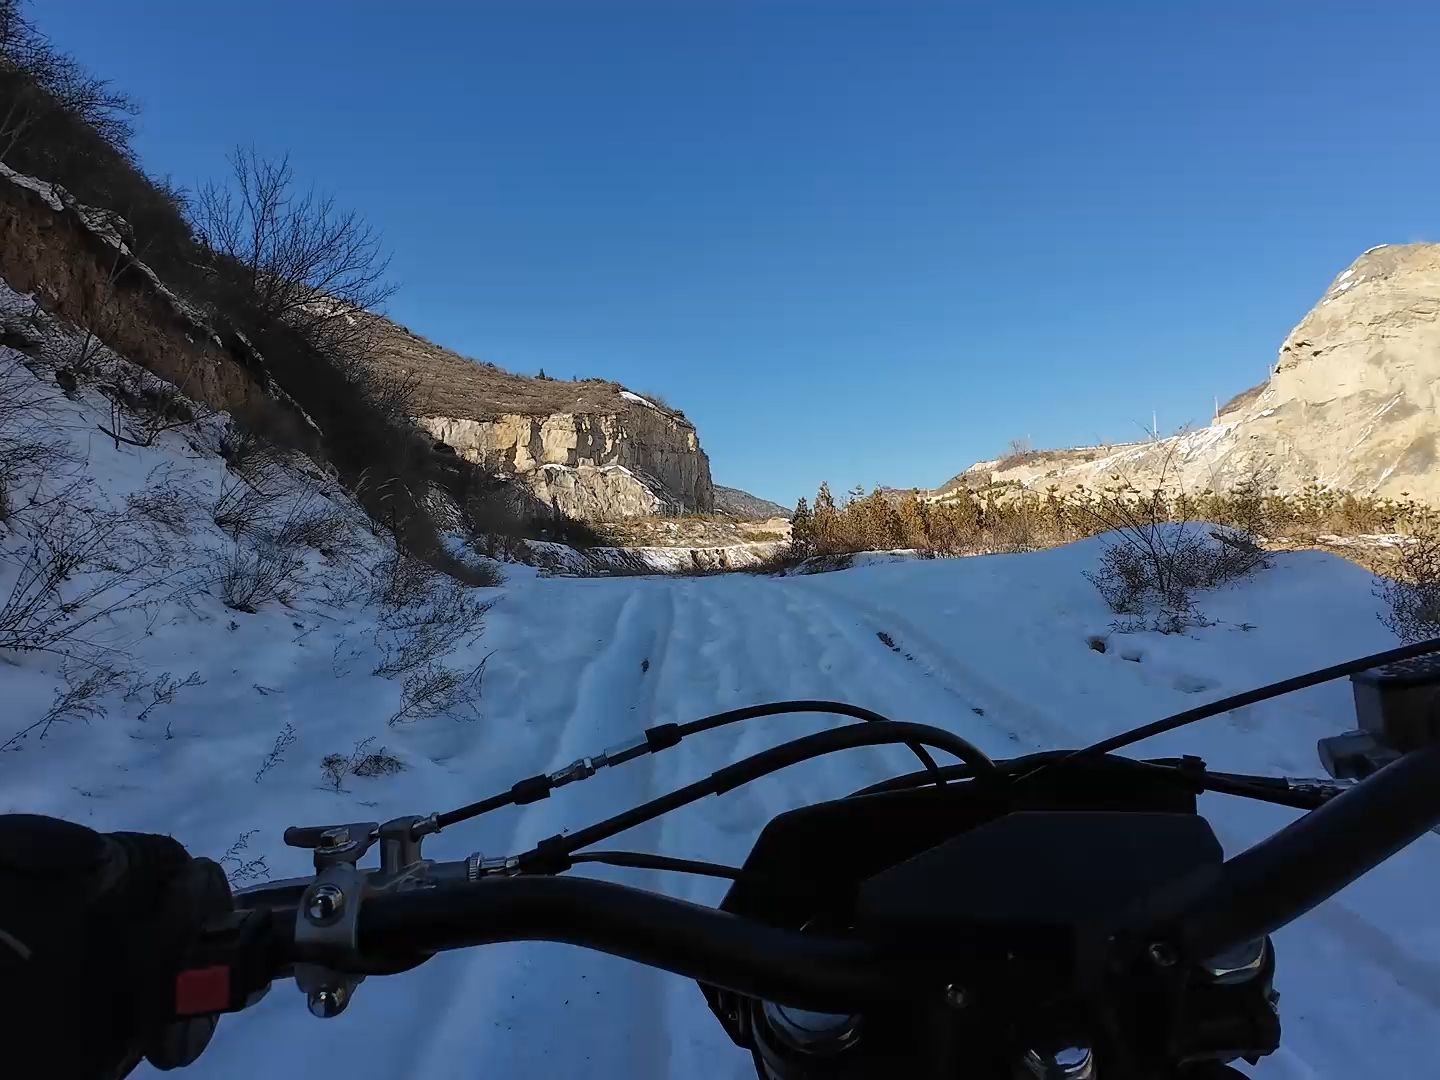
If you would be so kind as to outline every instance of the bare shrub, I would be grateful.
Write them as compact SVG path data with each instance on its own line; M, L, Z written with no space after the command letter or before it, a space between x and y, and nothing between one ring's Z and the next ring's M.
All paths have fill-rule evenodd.
M74 457L60 440L38 434L33 437L9 438L0 428L0 524L5 522L26 508L27 502L21 489L34 486L43 478L52 478L75 464Z
M394 775L404 770L404 764L383 746L373 750L374 737L367 737L356 742L350 754L331 753L322 758L321 770L327 784L338 792L343 790L343 783L349 777L373 778Z
M258 486L243 478L222 482L220 493L212 510L212 519L216 526L238 541L244 536L260 534L263 530L269 509L277 497L275 493Z
M138 715L136 720L145 722L156 709L174 704L180 690L203 685L207 681L201 678L198 671L193 671L183 679L173 678L167 670L142 690L151 698ZM167 726L167 738L170 733Z
M304 566L303 557L294 551L266 541L252 545L236 544L220 555L214 579L219 589L222 602L232 609L253 614L264 604L276 601L288 604Z
M195 403L184 392L191 384L198 369L196 364L178 386L127 364L118 364L113 381L100 387L111 401L111 419L109 428L99 423L98 428L113 440L117 450L122 443L141 448L151 447L162 433L197 424L218 414L219 409Z
M332 196L298 188L287 156L271 161L261 157L252 149L237 147L229 159L233 172L229 183L204 185L195 203L195 224L203 242L223 260L261 317L293 325L311 339L342 345L365 331L364 322L355 313L378 307L394 290L384 279L389 264L378 234L353 211L340 210Z
M258 784L264 775L280 764L284 760L284 756L297 740L293 724L287 722L285 726L277 736L271 749L262 762L254 776L254 782Z
M109 144L126 148L133 133L132 117L140 110L135 100L113 88L108 81L89 74L76 60L59 52L23 15L18 0L5 0L0 6L0 81L4 111L0 111L0 158L6 158L58 113L84 125Z
M117 615L185 594L191 586L182 563L135 529L125 513L78 503L84 495L73 487L27 507L25 524L0 543L0 561L11 563L16 575L8 594L0 599L0 650L55 652L67 656L106 650L95 635L101 625Z
M470 670L452 668L436 662L428 661L411 670L403 683L400 707L388 721L390 725L449 714L458 719L479 719L484 672L489 659L489 654Z
M344 547L353 534L352 524L347 514L331 505L314 488L294 500L286 515L273 523L267 531L271 542L282 547L307 547L322 551L333 551Z
M1005 451L997 461L996 466L1000 470L1016 467L1043 455L1035 451L1031 439L1027 436L1013 438L1008 441Z
M373 673L385 677L404 675L434 664L457 647L472 645L484 632L484 615L495 603L474 598L463 585L446 578L438 578L432 589L421 601L382 612L377 633L381 659Z
M268 439L252 428L232 423L222 429L216 442L215 450L226 462L228 467L242 476L264 477L281 462L282 452Z
M370 601L385 609L401 609L423 604L438 585L438 572L432 567L396 546L391 548L375 567L371 576Z
M76 462L67 446L53 434L54 418L49 396L42 388L37 377L27 369L20 354L6 349L0 349L0 524L19 510L24 502L21 489L34 485L42 478L52 478Z
M113 668L97 664L73 665L67 664L62 667L63 686L55 691L50 708L38 719L10 736L4 743L0 743L0 752L18 750L23 742L33 734L39 740L44 740L54 724L80 720L85 722L106 716L107 710L102 698L123 683L124 675Z
M178 537L188 536L192 534L191 520L197 504L195 498L175 480L170 469L164 468L152 472L144 489L127 496L126 505L130 513L148 521Z
M1232 527L1204 527L1186 520L1178 521L1162 488L1143 495L1128 486L1118 485L1085 504L1082 511L1099 530L1112 534L1117 540L1104 548L1098 569L1084 572L1113 612L1136 617L1153 608L1158 611L1148 628L1174 634L1204 620L1194 606L1192 592L1238 579L1268 565L1268 556L1252 534ZM1132 622L1124 628L1141 628Z
M321 770L327 784L331 786L336 792L343 791L343 782L349 776L350 765L349 756L341 754L333 753L325 756L321 762Z
M1374 592L1386 605L1387 610L1377 615L1381 622L1404 642L1414 642L1440 636L1440 518L1432 511L1415 516L1409 523L1408 534L1400 546L1398 554L1387 575L1376 579Z
M271 877L265 855L247 859L246 854L251 838L260 832L258 828L240 834L225 853L217 860L221 866L226 868L227 879L232 888L259 880L267 880Z
M361 756L352 769L353 775L365 778L370 778L394 775L404 770L405 766L398 758L391 754L383 746L375 751L368 751Z

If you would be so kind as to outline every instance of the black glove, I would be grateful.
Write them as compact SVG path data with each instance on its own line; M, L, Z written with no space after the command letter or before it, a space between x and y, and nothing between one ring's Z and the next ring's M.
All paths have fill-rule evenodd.
M192 859L178 842L166 836L132 833L99 834L88 828L52 818L16 815L0 817L0 1002L0 1044L34 1063L13 1073L91 1080L125 1076L144 1056L161 1069L189 1064L205 1047L216 1021L211 1017L174 1021L176 975L205 922L232 910L230 892L222 869L209 859Z

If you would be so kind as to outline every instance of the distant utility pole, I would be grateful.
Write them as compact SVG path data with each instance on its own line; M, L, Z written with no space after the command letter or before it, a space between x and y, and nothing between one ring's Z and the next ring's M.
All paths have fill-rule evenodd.
M1214 403L1213 422L1218 423L1218 395L1213 398Z
M1152 410L1152 437L1158 439L1158 416L1157 412Z

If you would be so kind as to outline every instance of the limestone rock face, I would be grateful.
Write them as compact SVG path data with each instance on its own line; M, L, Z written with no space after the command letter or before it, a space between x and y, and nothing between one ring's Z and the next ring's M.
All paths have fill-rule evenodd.
M503 414L486 420L438 416L421 417L422 426L467 458L503 473L522 478L539 498L572 517L590 520L612 520L665 512L714 509L714 493L708 461L692 425L663 411L620 398L620 411L608 413Z
M1313 482L1356 493L1411 498L1440 505L1437 437L1440 433L1440 243L1372 247L1337 277L1310 312L1285 338L1269 381L1234 398L1210 426L1172 438L1130 445L1030 452L973 466L939 490L1006 479L1031 487L1101 486L1117 472L1143 487L1161 479L1188 490L1223 489L1256 477L1289 492Z

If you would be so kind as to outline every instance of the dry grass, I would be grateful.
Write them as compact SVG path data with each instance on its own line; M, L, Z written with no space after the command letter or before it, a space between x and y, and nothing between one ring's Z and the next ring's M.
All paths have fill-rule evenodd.
M1413 501L1350 494L1312 485L1292 494L1267 491L1256 481L1221 492L1180 493L1161 487L1143 491L1118 479L1101 491L1081 487L1062 493L1054 488L1040 493L1008 483L952 492L945 501L925 502L912 493L853 491L837 502L823 484L813 505L803 500L792 519L792 544L798 554L814 555L873 550L911 549L943 556L1028 550L1066 543L1115 528L1115 510L1121 503L1143 509L1146 519L1168 522L1207 522L1252 535L1269 548L1329 547L1328 538L1363 537L1407 531L1410 522L1430 511Z
M32 735L38 740L44 740L54 724L78 721L88 722L106 715L105 697L123 681L123 673L106 665L89 663L72 665L67 663L62 667L62 686L54 691L51 706L41 717L16 732L0 745L0 752L17 750Z

